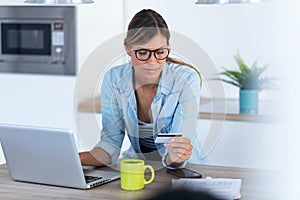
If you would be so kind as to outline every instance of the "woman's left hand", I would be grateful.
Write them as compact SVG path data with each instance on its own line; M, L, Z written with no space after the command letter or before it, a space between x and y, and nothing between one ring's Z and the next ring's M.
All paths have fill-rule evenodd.
M189 159L192 153L192 149L193 147L189 138L173 138L171 142L168 142L163 145L168 148L168 154L166 158L166 161L167 165L174 166L176 166L175 167L180 165L184 162Z

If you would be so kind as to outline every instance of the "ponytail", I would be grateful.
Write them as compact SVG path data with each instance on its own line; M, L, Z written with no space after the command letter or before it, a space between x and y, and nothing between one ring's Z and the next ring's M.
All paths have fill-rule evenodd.
M173 64L183 65L188 67L196 71L196 72L200 78L200 89L202 86L202 78L200 73L198 69L195 67L191 65L180 60L175 59L170 57L167 57L166 62L175 63Z

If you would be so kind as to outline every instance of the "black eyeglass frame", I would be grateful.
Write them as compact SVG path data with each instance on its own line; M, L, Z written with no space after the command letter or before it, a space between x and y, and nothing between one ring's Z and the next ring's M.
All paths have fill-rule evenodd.
M170 52L170 48L161 48L153 50L145 49L141 49L133 50L134 54L135 52L135 57L140 61L145 61L149 60L152 55L152 51L154 53L154 57L158 60L163 60L167 58ZM138 50L139 51L145 51L150 52L148 58L146 59L139 59L137 55ZM168 51L167 55L163 58L157 58L156 53L156 52L160 50L166 50Z

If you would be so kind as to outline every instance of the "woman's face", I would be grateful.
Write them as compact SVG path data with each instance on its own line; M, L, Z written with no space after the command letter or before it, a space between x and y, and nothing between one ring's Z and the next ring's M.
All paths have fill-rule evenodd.
M166 59L160 60L156 58L159 58L165 54L167 50L162 48L168 48L168 45L167 40L164 36L159 33L159 34L156 35L146 43L142 45L133 45L130 49L126 48L127 52L127 53L131 58L134 69L135 81L139 83L145 84L154 83L158 83L160 75L162 71ZM147 54L151 53L150 59L146 60L144 60L148 58ZM157 50L156 52L147 52L147 49L148 50L152 51ZM139 51L135 52L137 51L135 50L141 50ZM145 61L140 61L143 60Z

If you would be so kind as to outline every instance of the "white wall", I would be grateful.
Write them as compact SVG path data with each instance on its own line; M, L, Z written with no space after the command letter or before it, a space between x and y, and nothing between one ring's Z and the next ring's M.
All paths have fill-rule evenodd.
M286 87L288 95L286 97L287 106L285 106L286 109L284 122L287 124L286 134L288 135L288 151L286 180L287 180L290 187L288 187L287 193L290 198L286 199L300 199L300 190L298 189L300 184L300 155L299 157L300 147L299 143L300 139L300 125L299 120L300 106L299 101L300 97L299 88L299 78L300 70L298 62L299 58L300 46L300 23L299 16L300 0L292 0L288 8L291 21L288 25L289 27L288 32L289 32L288 36L289 45L287 49L290 58L287 66L285 75L289 81Z

